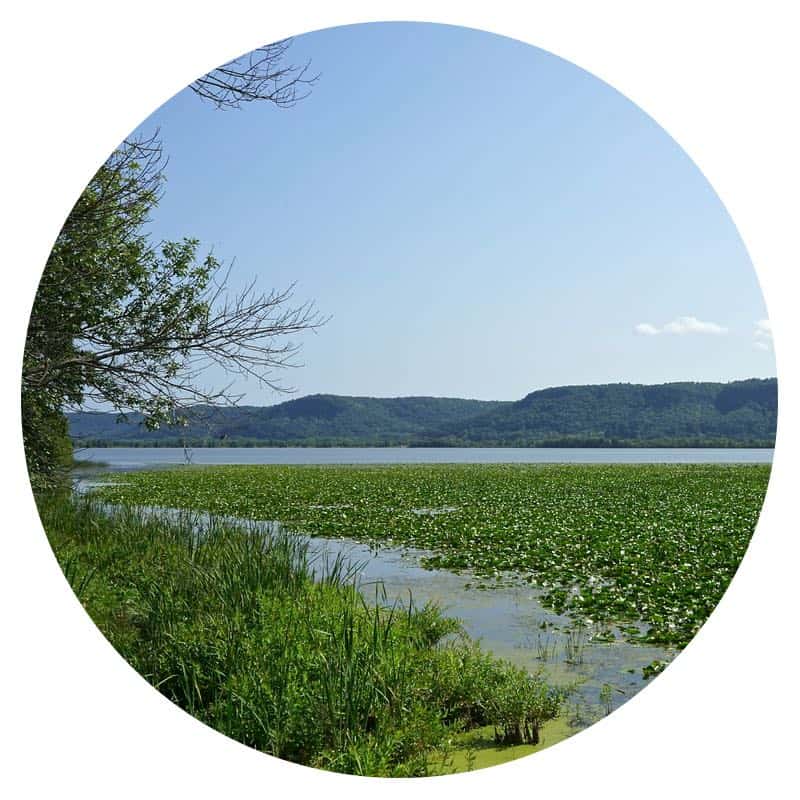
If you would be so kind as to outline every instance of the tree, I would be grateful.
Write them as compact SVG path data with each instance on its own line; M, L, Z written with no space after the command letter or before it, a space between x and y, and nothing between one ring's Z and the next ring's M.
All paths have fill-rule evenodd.
M293 287L262 293L252 284L233 296L228 290L230 270L211 253L200 256L198 239L153 243L144 228L161 195L165 162L157 132L151 138L126 140L92 178L66 220L47 261L31 313L24 356L22 382L23 434L31 479L36 487L56 482L69 454L63 408L99 404L121 412L142 411L149 426L180 423L184 411L195 404L230 405L239 399L228 386L210 388L201 383L204 370L214 363L230 374L248 375L276 390L286 390L274 375L275 370L296 365L293 359L299 348L290 336L320 326L324 321L311 303L292 305ZM262 98L283 107L299 100L296 87L312 83L302 68L277 66L289 43L283 42L261 48L244 63L241 58L194 82L192 89L221 108L238 107L239 103Z

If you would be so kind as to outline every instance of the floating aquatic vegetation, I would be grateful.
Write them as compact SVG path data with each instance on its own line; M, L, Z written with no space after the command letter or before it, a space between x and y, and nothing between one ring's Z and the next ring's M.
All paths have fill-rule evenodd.
M742 558L756 524L769 478L769 465L670 464L644 465L432 465L194 467L125 474L125 484L98 487L95 491L108 502L196 509L222 515L281 521L286 528L308 534L411 546L429 551L424 566L474 573L476 587L514 576L541 591L540 600L555 611L605 624L616 623L627 638L680 647L686 644L718 603Z

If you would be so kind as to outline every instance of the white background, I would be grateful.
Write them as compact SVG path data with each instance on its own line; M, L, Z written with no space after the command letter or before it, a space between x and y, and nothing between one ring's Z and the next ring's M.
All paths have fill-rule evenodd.
M798 718L796 594L798 556L793 453L798 443L798 188L800 177L797 76L800 64L792 2L604 2L512 3L376 2L292 3L273 8L260 2L33 2L2 13L3 242L2 347L5 374L2 543L0 586L3 594L0 792L12 798L260 797L283 791L361 796L410 792L431 798L451 789L463 796L660 797L782 797L792 794ZM331 25L389 19L440 21L476 27L519 38L558 54L604 79L647 111L684 147L715 187L739 228L760 277L775 334L780 387L780 422L773 476L758 531L731 589L700 634L662 677L606 720L550 750L505 766L461 776L415 781L382 781L331 775L287 764L249 750L205 728L164 700L120 659L90 622L63 580L37 521L26 476L19 432L18 379L26 319L43 263L65 214L104 156L144 117L199 74L261 43Z

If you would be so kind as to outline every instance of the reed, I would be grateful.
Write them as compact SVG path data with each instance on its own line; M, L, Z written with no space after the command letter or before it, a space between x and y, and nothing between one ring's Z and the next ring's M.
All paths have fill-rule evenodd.
M293 761L338 771L375 775L426 775L437 769L454 733L494 722L508 732L505 740L513 742L517 723L523 741L536 741L541 723L557 714L563 698L543 681L489 655L464 636L457 621L445 617L436 605L416 606L412 599L388 604L381 585L359 587L357 567L341 559L311 558L300 538L260 525L244 526L187 513L164 516L129 508L111 512L89 498L38 497L43 524L68 581L95 622L118 650L155 688L183 709L215 729L261 751Z

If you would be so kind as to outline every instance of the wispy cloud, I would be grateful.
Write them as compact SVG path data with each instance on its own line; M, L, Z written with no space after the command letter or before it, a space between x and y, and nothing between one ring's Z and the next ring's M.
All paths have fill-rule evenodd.
M769 351L773 342L770 320L764 319L756 322L753 334L754 338L754 347L760 350Z
M663 334L683 335L690 334L699 334L722 335L727 333L728 329L713 322L702 321L692 316L683 316L664 324L661 328L646 322L637 324L634 329L637 334L651 336Z

